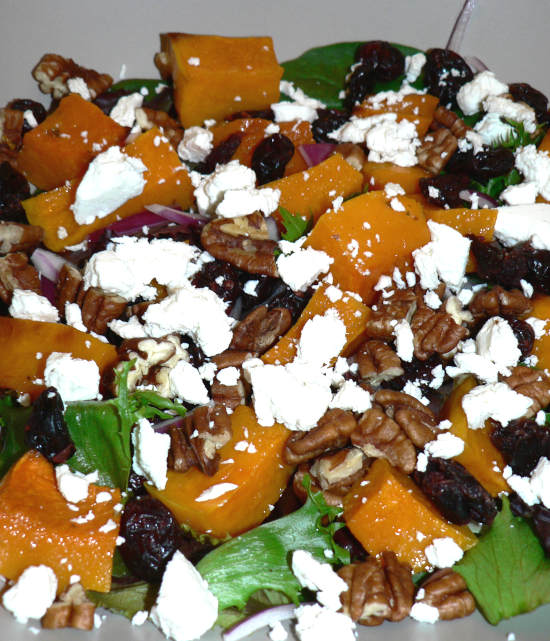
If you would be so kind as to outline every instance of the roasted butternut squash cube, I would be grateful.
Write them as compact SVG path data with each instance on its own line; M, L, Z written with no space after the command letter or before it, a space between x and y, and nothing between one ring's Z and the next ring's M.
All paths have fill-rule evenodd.
M367 97L361 104L354 108L353 114L360 118L366 118L371 116L389 112L397 114L397 122L405 119L415 124L417 131L419 137L423 137L427 132L432 121L434 113L439 103L439 98L429 94L409 94L404 96L400 101L395 101L382 100L376 95Z
M399 184L407 194L414 194L420 192L419 179L431 176L429 172L418 166L402 167L393 163L387 162L380 163L371 161L367 161L363 167L363 173L365 177L365 181L370 190L383 190L386 184L391 183Z
M30 182L42 190L50 190L63 184L68 180L79 178L84 174L89 163L94 157L111 146L121 144L127 135L127 130L105 114L95 105L76 94L71 94L61 100L57 108L40 124L25 134L22 148L17 159L18 168Z
M472 234L480 237L489 242L493 240L494 229L498 211L495 209L468 209L464 208L442 209L426 209L426 218L434 221L438 223L448 225L460 233L465 236Z
M206 119L220 120L237 111L262 109L279 100L279 82L284 70L277 64L271 37L249 37L245 38L175 33L161 34L161 49L169 57L175 92L175 106L184 127L203 124Z
M363 480L357 482L344 499L344 520L352 533L369 553L374 555L387 550L393 550L400 561L410 566L415 573L431 568L424 551L435 539L449 537L465 551L476 544L477 539L467 527L454 525L444 519L410 478L391 466L385 459L377 459L372 465Z

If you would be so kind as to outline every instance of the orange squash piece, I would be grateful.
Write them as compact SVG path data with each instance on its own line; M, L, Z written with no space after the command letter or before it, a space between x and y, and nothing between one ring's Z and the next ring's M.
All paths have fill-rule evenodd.
M406 167L402 167L389 162L378 163L371 161L367 161L363 167L363 173L365 177L365 181L370 190L382 190L389 183L395 183L400 185L404 190L406 194L414 194L420 192L419 181L421 178L430 177L431 175L428 171L418 166Z
M498 212L496 209L468 209L464 208L444 209L427 209L425 211L427 219L449 226L456 230L464 236L472 234L480 237L489 242L493 240L494 229Z
M346 201L338 211L329 211L319 218L306 243L315 249L324 251L335 260L330 269L335 279L342 289L358 293L366 304L371 303L375 295L374 288L381 275L387 274L391 275L395 266L405 270L411 263L411 252L430 241L430 234L424 216L422 206L415 200L402 195L398 199L405 211L394 210L386 198L384 192L369 192Z
M550 153L550 132L547 131L543 138L538 147L538 151L544 151Z
M540 338L535 339L532 354L538 357L538 361L536 367L542 370L550 370L550 296L538 294L532 300L533 306L532 310L524 318L534 317L543 320L548 321L545 327L545 332Z
M54 468L40 453L31 450L22 456L7 473L0 486L0 574L14 581L28 566L46 564L56 573L59 594L69 585L71 575L78 575L83 588L108 593L111 583L112 563L119 527L119 515L113 508L120 500L120 491L90 484L88 498L76 505L77 511L71 509L57 487ZM96 499L99 492L109 492L113 500L97 503ZM74 520L85 516L91 512L95 518L78 523ZM110 530L111 520L116 526Z
M89 163L96 155L111 146L122 144L127 134L127 130L105 114L94 104L73 93L61 100L57 108L41 123L24 136L22 148L17 159L18 168L30 182L42 190L49 190L62 185L65 181L80 177L84 174Z
M73 357L95 361L101 373L115 365L118 359L115 347L67 325L0 316L0 353L2 357L0 363L0 388L13 389L20 393L29 393L33 399L45 389L42 381L46 361L51 352L57 351L71 353Z
M174 103L183 126L202 125L205 119L219 120L238 111L264 109L279 99L279 82L284 70L278 65L271 37L251 37L245 38L175 33L161 34L161 50L169 56L174 84Z
M176 152L168 141L156 127L139 136L123 149L126 154L141 159L147 168L144 174L146 184L141 194L129 200L115 211L86 225L81 225L76 222L71 208L79 182L75 180L66 185L23 201L23 205L30 223L44 228L44 244L53 251L62 251L65 247L81 242L93 231L106 227L114 222L142 211L145 205L157 203L162 205L179 207L184 210L193 204L193 188L188 173L183 167Z
M161 501L173 512L180 524L190 526L195 532L206 533L217 538L237 535L261 523L269 514L272 505L277 502L293 471L293 467L285 464L282 458L282 451L290 433L281 424L266 428L259 425L253 410L243 405L237 407L231 416L233 435L231 441L219 450L221 460L218 472L212 476L207 476L194 467L183 474L169 470L166 488L161 491L152 486L146 486L149 493ZM208 490L216 491L215 487L223 483L232 484L227 491L216 498L202 500Z
M478 384L473 377L468 377L455 388L448 399L441 415L452 422L452 426L449 431L464 441L464 451L454 459L465 467L467 471L471 473L491 495L496 496L501 492L509 490L507 483L503 480L502 471L506 463L500 453L494 446L490 439L490 430L488 426L475 430L469 429L466 416L462 406L462 398Z
M476 545L477 539L467 527L454 525L445 520L432 505L410 478L394 468L384 459L377 459L372 465L363 480L356 483L344 499L344 520L352 533L369 553L374 555L386 550L393 550L401 562L407 564L417 573L430 568L424 550L437 538L451 537L464 551Z
M427 132L432 121L434 113L439 103L439 98L428 94L410 94L403 97L402 101L391 103L384 101L380 101L374 96L373 102L367 97L361 104L354 108L353 114L360 118L366 118L371 116L389 112L396 113L398 122L404 119L411 121L416 125L417 132L419 137L423 137Z
M269 350L263 354L262 359L266 364L279 364L283 365L292 361L296 355L297 347L302 330L307 321L317 315L323 315L330 309L336 310L340 319L344 322L346 329L346 343L342 351L343 355L351 353L363 337L365 325L372 311L353 296L345 292L339 300L333 301L327 294L328 286L324 285L316 290L296 322L284 336Z
M305 170L266 184L265 187L281 190L279 205L293 213L308 217L313 216L315 221L331 207L334 200L338 197L347 198L362 191L363 185L363 175L344 160L340 154L336 153L317 165ZM280 215L276 211L273 216L280 221Z

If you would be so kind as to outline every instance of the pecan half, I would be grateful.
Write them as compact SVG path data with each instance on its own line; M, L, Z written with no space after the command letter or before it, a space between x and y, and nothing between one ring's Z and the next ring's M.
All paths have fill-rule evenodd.
M373 339L363 343L358 350L355 355L358 366L361 379L368 381L371 385L376 385L380 383L402 375L405 372L401 365L401 361L395 352L388 344L383 341Z
M501 285L497 285L489 289L483 289L477 292L470 302L469 309L476 320L494 316L512 316L514 317L529 313L532 308L532 303L519 289L506 290Z
M361 172L366 161L367 161L367 157L363 149L355 143L348 142L337 144L333 152L341 154L344 158L351 166Z
M463 138L470 129L459 116L458 116L452 111L440 105L436 109L433 116L434 119L432 128L437 129L443 127L451 131L452 134L458 138Z
M5 107L0 109L0 143L9 149L15 151L19 150L22 144L23 139L24 113L23 111Z
M277 308L269 309L266 305L262 305L248 313L233 329L233 337L230 345L230 349L243 351L254 352L261 354L268 350L292 325L292 314L287 308Z
M396 291L392 297L387 299L380 299L376 305L372 307L372 313L367 321L365 326L366 332L370 337L385 340L393 340L394 336L393 330L396 322L403 319L410 320L418 305L418 294L412 289Z
M75 266L65 263L61 268L59 272L56 287L56 302L58 310L64 316L66 303L75 303L80 290L83 278L80 272Z
M145 107L137 108L135 114L137 123L143 131L147 131L157 126L168 139L172 145L176 150L183 137L184 130L178 121L170 117L166 112Z
M449 568L445 568L437 571L422 583L417 594L416 602L436 607L439 612L439 619L448 620L465 617L473 613L475 609L475 602L467 587L466 583L461 575Z
M426 360L435 353L440 354L445 354L451 351L458 345L459 341L468 336L469 332L465 327L457 324L451 315L445 312L437 312L427 307L423 307L416 311L411 322L411 327L414 337L414 355L420 360Z
M210 392L212 400L216 403L221 404L233 410L239 405L244 404L246 400L246 391L243 383L240 379L235 385L224 385L216 379L212 382Z
M274 254L278 244L269 238L268 228L264 217L258 213L254 213L247 216L236 217L231 219L217 219L205 225L201 234L201 241L204 249L214 256L250 273L267 275L274 277L279 277Z
M390 416L397 422L417 448L422 448L435 437L434 433L437 422L436 418L432 411L418 400L410 395L405 393L389 390L379 390L374 397L375 402L383 407L386 413Z
M82 321L88 330L100 334L104 334L107 328L109 322L118 318L122 315L125 310L127 303L125 299L118 295L114 294L108 294L102 289L95 287L91 287L85 290L81 287L76 302L81 307L82 313Z
M85 68L77 64L74 60L55 54L44 54L32 71L32 76L39 84L39 88L43 93L52 94L53 98L59 99L69 94L70 90L67 84L70 78L80 78L86 83L92 99L107 90L113 83L112 77L107 74L101 74L94 70Z
M241 367L244 362L250 358L251 358L257 355L248 351L228 349L223 352L212 357L211 359L217 366L218 370L230 367Z
M29 262L28 256L20 252L8 254L0 259L0 298L7 304L11 303L12 294L15 289L21 289L30 290L40 294L40 281L38 272Z
M386 551L377 557L370 557L364 562L347 565L336 572L348 584L348 590L341 594L343 612L361 624L370 626L379 625L385 620L394 621L403 620L409 613L413 603L414 587L410 568L400 563L393 552Z
M417 151L417 157L418 165L426 169L433 174L439 174L448 162L458 147L458 142L457 138L449 129L442 127L425 135Z
M94 615L96 606L93 602L89 601L83 588L78 582L68 587L50 607L42 618L41 622L43 628L49 629L72 628L83 630L92 630L94 626Z
M16 223L9 221L0 221L0 254L6 254L12 252L21 252L30 253L41 243L43 236L43 228L36 226Z
M286 463L295 464L307 461L331 450L341 448L348 444L350 436L357 425L356 419L351 411L332 409L326 412L313 429L307 432L298 431L292 432L287 440L283 454Z
M547 407L550 403L550 378L543 371L537 370L522 366L510 367L511 373L509 376L499 377L501 381L509 385L514 391L532 399L532 404L526 413L522 418L530 418L536 415L538 411Z

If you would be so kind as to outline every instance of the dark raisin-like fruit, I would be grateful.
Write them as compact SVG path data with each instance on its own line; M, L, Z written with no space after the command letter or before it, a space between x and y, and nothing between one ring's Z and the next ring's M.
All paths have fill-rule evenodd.
M517 494L513 492L509 495L510 507L514 516L518 516L527 519L532 519L533 528L540 542L544 549L546 556L550 556L550 510L543 505L537 504L530 506L525 503Z
M350 554L351 562L361 562L366 560L368 554L360 542L358 541L347 527L341 527L334 535L335 542L341 547L347 550Z
M362 62L354 64L350 73L346 78L344 104L345 108L352 111L356 104L361 103L365 97L373 91L376 80L374 72L374 65L370 62Z
M194 538L190 534L182 533L179 549L189 561L195 565L209 552L214 548L213 544L200 542Z
M258 145L253 152L251 163L251 167L255 172L258 186L283 177L286 166L294 154L295 146L287 136L277 133L264 138Z
M546 122L548 117L548 99L544 94L537 90L527 83L511 83L508 89L514 100L523 102L530 106L535 112L538 122Z
M134 493L135 496L139 496L148 494L144 485L147 479L143 476L138 474L132 469L130 472L128 483L128 490Z
M418 383L423 393L430 390L429 385L433 379L432 370L437 366L442 364L442 359L438 354L434 354L423 362L415 357L409 362L402 361L402 366L404 370L403 374L383 383L383 387L397 391L401 391L408 381Z
M520 280L524 279L533 282L528 278L529 266L527 257L522 245L510 248L504 248L497 241L489 243L478 237L472 237L472 243L471 248L477 264L477 274L482 278L509 289L514 288L521 288Z
M540 426L533 420L513 421L506 426L498 424L491 434L491 441L502 454L505 461L512 469L514 473L523 476L528 476L536 466L541 456L550 457L550 430L544 426Z
M47 114L46 110L42 104L36 101L29 99L17 99L10 101L7 105L8 108L24 112L30 110L32 113L38 125L45 119ZM32 129L33 127L25 121L23 127L23 134Z
M75 449L64 419L64 407L62 399L55 388L49 387L33 402L33 410L25 430L25 442L28 447L38 451L53 463L63 463L74 453Z
M236 112L225 118L226 120L231 121L238 119L253 119L258 118L273 121L275 116L272 109L268 108L269 109L257 110L249 110Z
M199 173L206 174L212 173L218 164L225 164L229 162L241 143L245 132L235 132L219 144L212 149L204 161L198 164L195 168Z
M507 318L508 321L518 342L518 348L520 349L522 357L526 357L531 353L535 338L534 330L528 323L520 319L514 318Z
M348 114L343 111L335 109L319 109L317 112L317 119L313 121L311 126L312 134L316 142L321 143L335 143L335 140L329 137L328 134L334 131L347 122L348 118Z
M280 308L285 308L291 311L293 322L297 322L296 321L311 298L313 291L310 289L303 293L294 292L288 286L284 285L284 287L266 300L264 303L268 305L269 309Z
M122 514L120 528L120 536L124 537L125 542L118 548L128 569L136 576L147 581L156 582L161 580L165 568L168 562L179 547L181 542L179 526L172 512L159 501L147 495L129 500Z
M120 89L112 91L106 91L97 96L92 102L98 107L99 107L104 114L109 115L114 106L116 105L119 99L132 93L132 91L124 89Z
M473 73L462 57L456 53L448 49L435 48L427 51L426 55L427 59L424 69L424 74L425 82L428 88L428 93L439 97L441 102L445 106L455 103L456 95L461 86L473 79Z
M185 348L189 356L190 363L196 368L200 367L206 360L206 356L202 350L188 334L182 335L182 347Z
M453 523L462 525L472 522L490 524L496 516L498 509L497 502L465 468L459 463L450 459L429 458L425 473L414 471L414 479L426 495L434 504L444 517Z
M550 295L550 251L546 250L536 250L529 246L527 258L528 268L527 280L532 284L536 291Z
M30 187L28 182L23 175L16 170L7 161L0 163L0 219L23 223L27 223L26 214L21 204L21 200L30 197Z
M362 44L357 50L355 57L356 61L367 62L371 63L374 68L375 77L381 81L391 81L398 77L404 73L405 59L402 53L395 47L385 41L370 41Z
M465 206L465 201L458 195L461 191L468 188L471 180L465 174L460 174L448 173L450 174L438 175L428 178L420 178L419 183L420 189L423 195L430 203L440 207L459 208Z
M458 151L451 157L446 167L446 171L454 173L463 173L468 175L475 180L483 184L494 177L508 174L514 167L515 160L513 152L509 149L497 148L499 149L485 149L475 154L471 151L463 152Z
M193 276L192 281L193 286L200 288L207 287L225 301L233 305L242 292L242 286L240 280L240 272L231 264L218 260L214 260L204 264L200 271Z
M242 314L244 315L255 307L265 302L269 297L273 295L281 280L265 275L256 275L252 277L249 273L245 273L245 278L242 282L243 286L242 301ZM246 293L246 289L253 288L254 293ZM250 283L247 288L246 283Z

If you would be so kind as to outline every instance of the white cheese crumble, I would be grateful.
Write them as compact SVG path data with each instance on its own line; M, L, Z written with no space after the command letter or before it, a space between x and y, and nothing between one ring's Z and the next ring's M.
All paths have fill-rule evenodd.
M443 538L437 538L432 541L432 543L425 548L424 552L429 563L433 566L439 568L446 568L451 567L463 557L463 551L453 539L449 537L445 537Z
M328 272L334 259L323 251L317 250L310 247L302 248L300 242L292 243L286 241L282 241L278 244L283 253L279 255L276 262L280 278L294 291L304 291L315 282L320 275Z
M486 112L491 113L495 113L503 118L522 123L527 133L535 133L537 126L535 111L525 103L517 102L503 96L488 96L483 102L483 107Z
M499 197L502 201L511 206L520 205L527 205L535 203L538 192L537 184L534 182L524 182L519 184L506 187L501 193Z
M177 147L177 152L181 160L196 163L203 162L213 148L213 133L208 129L197 126L192 126L185 130L183 138Z
M190 363L182 360L181 360L169 372L170 395L175 396L190 404L197 405L206 405L209 401L208 391L198 370Z
M537 203L529 205L505 206L498 208L494 232L496 238L503 244L508 247L524 242L530 242L535 249L550 250L550 205L543 203Z
M515 131L513 127L507 123L502 121L499 115L492 113L488 113L481 120L474 125L474 129L481 137L485 145L490 146L501 143L507 140Z
M40 295L31 290L19 289L13 290L12 300L9 309L9 313L13 318L26 319L43 322L50 322L54 323L59 321L59 312L49 301L46 297Z
M436 439L426 444L424 450L425 454L435 458L449 459L460 455L464 450L464 441L460 438L448 432L444 432L439 434L438 434Z
M73 77L67 79L67 87L70 93L75 93L80 95L84 99L89 101L96 96L92 96L90 89L82 77Z
M151 611L150 617L154 624L158 626L165 635L175 641L191 641L200 637L214 625L218 615L218 602L216 598L209 590L206 582L194 567L178 549L167 565L156 602Z
M333 641L337 639L339 641L356 641L355 630L356 626L350 617L344 614L325 608L318 604L311 605L301 605L295 611L297 622L295 627L295 631L299 641Z
M507 93L508 86L498 80L493 72L489 71L482 71L475 76L473 80L462 85L457 94L456 99L458 105L465 115L472 115L480 111L484 100L490 96L498 96ZM486 111L492 111L487 108Z
M545 457L541 457L529 477L522 477L518 475L513 475L510 467L506 466L503 472L504 477L511 489L515 491L526 504L530 505L534 505L540 502L547 508L550 508L550 461Z
M299 340L295 362L307 363L319 367L326 365L340 354L346 342L346 326L334 309L328 309L324 315L316 315L308 320L304 325Z
M133 429L131 438L134 449L132 465L134 471L139 475L143 476L159 490L165 489L167 481L167 460L170 447L170 435L155 432L150 422L145 418L140 418L136 427Z
M480 356L493 362L501 373L505 375L509 374L508 367L515 366L521 357L521 352L518 346L518 341L508 321L501 317L495 316L486 321L476 336L476 346L477 352Z
M102 218L112 213L126 202L142 193L146 182L143 175L147 168L141 160L127 155L118 146L114 146L101 153L92 160L76 191L75 201L71 206L76 222L82 225L91 223L97 218Z
M523 175L525 183L532 183L536 188L536 192L541 194L546 200L550 200L550 158L547 152L537 150L536 146L532 144L517 148L515 152L515 167ZM530 189L534 188L531 185Z
M370 395L368 391L364 389L352 380L346 380L340 387L329 404L329 408L336 408L344 410L350 410L358 413L362 413L371 408L372 404Z
M77 472L72 472L67 464L56 466L55 469L56 481L58 489L65 499L70 503L78 503L85 500L88 496L90 483L97 483L99 476L97 471L87 475ZM108 492L109 500L111 496Z
M419 622L428 623L432 624L439 620L439 612L437 607L431 606L427 604L418 602L414 603L410 611L409 616Z
M546 333L546 326L549 320L545 320L534 317L530 317L524 320L530 325L534 332L535 338L537 340L543 337Z
M426 57L423 53L419 52L411 56L406 56L405 61L405 70L406 79L409 83L413 83L419 77L424 66L426 62Z
M475 387L462 398L462 406L466 415L469 429L481 429L488 418L492 418L505 426L512 420L519 418L525 414L532 404L532 399L516 392L504 383L498 382Z
M52 352L47 359L44 374L44 379L46 386L56 388L64 402L96 399L99 394L100 375L98 366L94 361L81 359L72 357L70 353Z
M18 622L25 623L30 619L38 619L42 618L55 599L57 587L57 579L53 570L46 565L39 565L26 568L15 584L3 594L2 601L5 608L10 611Z
M336 611L341 609L340 594L348 589L346 582L333 570L330 564L317 561L310 553L304 550L295 550L292 555L292 571L298 580L301 586L317 592L316 598L320 604L332 610Z
M123 127L132 127L136 118L136 110L142 106L143 102L143 95L138 92L126 96L122 96L117 102L110 112L110 117Z
M405 318L396 323L393 329L393 332L396 338L395 340L396 352L400 359L407 362L412 362L414 351L414 336L410 324Z
M231 386L237 385L240 379L240 370L236 367L225 367L218 371L216 378L222 385Z
M269 624L270 630L268 634L271 641L286 641L288 637L288 633L280 621L276 621Z

